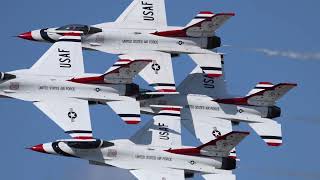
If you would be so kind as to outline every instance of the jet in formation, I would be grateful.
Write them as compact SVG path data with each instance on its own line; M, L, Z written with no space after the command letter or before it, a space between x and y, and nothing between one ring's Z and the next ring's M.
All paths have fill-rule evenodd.
M154 61L148 65L148 69L152 70L156 72L161 68L166 69L167 73L164 77L160 77L160 75L148 77L142 76L145 80L159 92L175 92L176 88L173 75L171 58L180 54L188 54L201 68L209 77L218 77L222 74L220 61L212 61L217 54L211 50L221 46L221 39L215 35L216 31L229 19L235 14L233 13L214 13L206 11L201 12L184 27L167 26L167 21L164 0L134 0L131 4L114 22L110 22L93 25L84 25L74 24L51 28L45 28L20 34L18 37L29 40L52 43L56 42L65 32L74 31L78 31L82 33L82 47L86 49L95 50L113 54L116 54L135 59L151 59ZM165 63L165 66L159 66L159 62Z
M141 92L140 96L137 98L140 102L141 110L143 113L150 114L157 113L157 107L164 105L173 105L183 107L181 116L184 126L196 137L203 143L207 142L220 136L232 132L232 125L236 125L240 123L246 123L270 146L280 146L282 143L282 137L281 126L276 120L281 114L281 108L276 106L276 102L291 89L298 85L294 83L281 83L274 85L269 82L259 82L246 96L242 97L232 96L228 92L224 75L217 78L209 77L197 66L176 89L179 94L160 94L149 91ZM215 57L222 63L224 65L223 55Z
M89 106L92 102L107 104L128 124L136 124L140 122L140 107L139 102L134 98L135 94L139 93L139 86L131 82L133 77L151 62L150 60L138 60L117 68L114 67L102 75L85 73L84 69L81 42L81 38L79 34L69 34L62 37L29 69L24 69L4 73L0 73L0 96L5 97L18 99L31 102L59 125L68 133L77 138L83 138L92 137L92 132L88 128L80 131L68 129L70 124L80 126L90 119ZM118 64L123 62L119 59Z
M195 173L200 173L204 179L210 180L215 179L235 180L235 176L231 171L236 168L236 160L228 157L230 151L248 135L248 132L231 132L216 139L208 142L198 147L190 147L182 146L181 139L181 127L180 108L169 106L163 106L159 111L159 113L140 130L132 136L130 140L123 139L121 140L107 141L99 139L94 139L78 140L72 139L58 140L54 142L37 145L29 148L34 151L49 154L77 158L87 160L91 164L101 166L111 166L129 170L134 176L140 180L148 180L152 179L159 180L182 180L193 177ZM82 126L83 130L91 127ZM142 146L140 143L147 144ZM73 127L77 129L80 127Z

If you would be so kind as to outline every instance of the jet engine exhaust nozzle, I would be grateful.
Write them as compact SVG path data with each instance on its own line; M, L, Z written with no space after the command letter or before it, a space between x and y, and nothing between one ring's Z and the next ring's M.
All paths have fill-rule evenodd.
M281 108L280 108L276 106L271 106L273 107L268 107L268 113L266 118L272 118L270 119L276 118L281 116Z
M222 158L222 164L221 169L227 170L231 170L236 169L236 159L230 158Z

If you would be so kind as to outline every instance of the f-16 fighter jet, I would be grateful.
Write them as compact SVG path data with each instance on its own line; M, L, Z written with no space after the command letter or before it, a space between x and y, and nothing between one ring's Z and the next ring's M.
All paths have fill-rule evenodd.
M182 82L178 88L179 94L171 95L166 95L155 92L143 92L139 98L142 112L147 113L157 113L156 109L160 105L165 105L169 104L183 107L182 112L182 122L188 130L192 132L202 143L207 142L212 139L228 133L232 131L232 124L246 123L270 146L278 146L282 144L282 140L281 125L274 119L280 117L281 109L275 105L277 101L290 90L296 86L296 84L288 83L282 83L274 85L268 82L257 83L256 87L243 97L235 97L228 94L224 77L214 78L206 76L199 67L196 67L190 75ZM222 55L216 57L215 61L219 60L223 63Z
M4 73L0 72L0 97L5 97L18 99L31 102L65 130L65 132L74 137L82 138L91 137L91 132L89 124L86 124L88 128L78 131L76 127L73 131L67 128L72 124L74 126L82 126L85 120L90 119L89 110L89 103L92 102L107 104L128 124L135 124L140 122L140 109L139 102L133 97L139 90L138 85L132 83L132 78L150 62L150 60L139 60L128 63L125 65L117 68L113 67L113 70L101 75L93 74L85 74L84 69L80 34L72 33L60 38L31 68ZM121 63L121 59L116 63Z
M220 61L213 61L211 57L217 54L209 50L220 47L221 43L220 38L215 35L216 30L222 26L230 17L234 16L234 13L221 13L215 14L211 12L201 12L184 27L178 27L168 26L167 23L164 0L134 0L131 4L120 16L116 21L88 26L75 24L63 26L58 28L48 28L35 30L21 34L18 37L29 40L53 43L57 41L62 33L70 31L82 31L82 46L86 49L97 50L103 52L128 56L134 59L152 59L154 62L149 64L147 69L156 73L147 76L142 76L148 83L155 87L157 91L174 93L176 89L172 69L171 57L181 54L189 54L191 57L209 77L218 77L222 74ZM156 74L161 69L168 71L163 78L157 78ZM164 66L159 66L159 62L163 62Z
M73 139L69 140L59 140L51 143L41 144L31 147L30 149L37 152L83 159L88 160L90 164L105 166L111 166L129 170L138 180L183 180L194 175L194 173L201 173L204 179L210 180L215 179L234 180L236 179L231 170L236 169L236 160L228 157L229 151L235 147L240 141L246 137L249 133L245 132L232 132L222 136L214 140L197 147L186 147L181 145L181 140L180 107L164 106L160 108L159 113L140 130L129 140L124 140L106 141L98 139L77 140ZM90 127L82 126L83 130ZM140 145L140 143L147 144L149 145Z

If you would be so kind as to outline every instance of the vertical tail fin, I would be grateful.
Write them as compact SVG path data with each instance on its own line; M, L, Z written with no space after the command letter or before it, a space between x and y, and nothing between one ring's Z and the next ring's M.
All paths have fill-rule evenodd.
M268 82L260 82L246 95L249 96L253 94L255 94L269 88L274 86L272 83Z
M170 149L166 151L169 152L177 154L192 155L196 156L201 155L215 157L228 157L230 153L245 137L249 135L249 132L240 132L234 131L222 136L221 136L216 139L211 141L196 148L175 149Z
M232 13L221 13L215 14L211 12L207 11L201 11L195 18L191 20L191 22L186 25L184 29L186 31L186 35L190 37L212 37L212 36L216 30L222 26L225 22L233 16L236 14Z
M259 83L259 84L262 89L262 90L252 94L246 97L247 101L247 103L251 105L262 106L271 106L275 105L276 101L280 99L282 97L293 88L297 86L297 84L289 83L280 83L276 85L269 84L265 83L263 84Z
M260 83L252 90L249 93L246 97L239 98L225 99L216 99L215 101L219 103L229 104L242 105L265 106L274 106L277 100L278 100L282 97L289 91L293 88L297 86L297 84L291 83L280 83L276 85L272 85L271 83L262 82L264 83Z
M74 78L70 80L70 81L78 83L91 84L103 84L107 83L120 84L129 84L133 83L133 80L137 74L143 70L152 60L141 59L139 60L132 60L120 59L104 74L100 76L78 78Z
M167 37L200 37L204 38L209 37L213 37L216 30L222 26L225 22L233 16L236 14L232 13L221 13L215 14L211 12L205 11L203 11L198 14L195 18L191 20L191 22L187 24L184 28L175 30L163 31L152 33L155 35Z

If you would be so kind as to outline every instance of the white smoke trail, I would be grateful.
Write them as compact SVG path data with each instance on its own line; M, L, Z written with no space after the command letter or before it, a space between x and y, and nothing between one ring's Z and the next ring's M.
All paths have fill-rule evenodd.
M320 52L313 52L315 53L310 52L302 53L304 52L289 51L291 50L285 51L275 50L264 48L253 48L255 49L250 49L252 50L263 53L268 56L276 56L283 57L300 60L320 60Z

